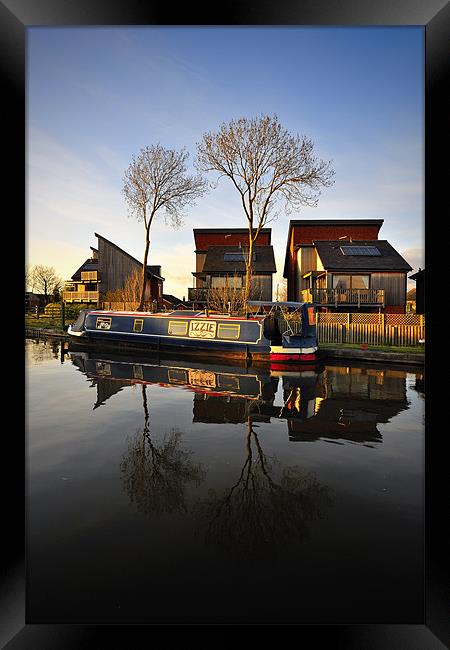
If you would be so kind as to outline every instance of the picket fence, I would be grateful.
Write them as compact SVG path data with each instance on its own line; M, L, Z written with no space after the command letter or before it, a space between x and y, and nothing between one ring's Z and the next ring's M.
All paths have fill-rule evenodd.
M425 316L416 314L384 314L362 313L322 313L316 312L317 337L319 343L343 343L377 345L408 346L419 346L425 339Z

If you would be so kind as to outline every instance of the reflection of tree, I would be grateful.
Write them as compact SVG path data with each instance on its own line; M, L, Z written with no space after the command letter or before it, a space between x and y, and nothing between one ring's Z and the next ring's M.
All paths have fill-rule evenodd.
M59 358L60 348L60 342L56 340L27 339L25 348L27 361L37 364L49 360Z
M324 510L332 504L329 488L320 484L313 474L305 474L296 466L283 468L278 480L274 479L275 469L280 463L264 454L260 442L249 416L246 449L247 456L238 480L224 495L218 496L213 489L209 491L209 498L199 502L196 507L200 530L204 532L206 541L220 546L225 549L238 549L246 554L257 554L269 550L285 548L287 543L297 542L309 537L307 522L324 516Z
M149 416L146 393L146 386L142 384L142 394L145 417L144 429L129 439L128 450L121 463L124 486L129 496L130 502L135 504L140 512L157 514L174 512L187 510L185 499L185 489L188 483L200 484L204 478L204 472L199 464L194 464L190 459L192 452L184 450L180 447L181 432L171 428L170 433L165 435L162 443L158 445L153 442L150 436Z

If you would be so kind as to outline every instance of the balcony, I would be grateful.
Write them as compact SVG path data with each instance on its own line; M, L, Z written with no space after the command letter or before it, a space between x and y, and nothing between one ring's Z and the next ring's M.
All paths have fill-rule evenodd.
M336 289L326 288L318 289L301 290L301 300L307 302L312 302L316 304L333 307L344 306L354 306L358 307L371 306L384 307L384 289Z
M88 303L93 302L97 303L99 298L99 291L86 291L80 292L62 291L63 300L66 302L75 302Z
M200 288L188 288L188 300L195 302L207 302L208 298L211 288L205 287ZM240 294L243 290L242 288L224 287L218 287L213 289L215 293L220 295L221 293L225 299L227 292L231 300L232 295Z

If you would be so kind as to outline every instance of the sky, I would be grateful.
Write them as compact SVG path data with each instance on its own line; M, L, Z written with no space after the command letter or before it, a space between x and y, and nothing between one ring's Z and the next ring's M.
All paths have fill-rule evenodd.
M317 205L287 214L283 212L270 224L277 268L273 292L282 279L289 219L384 219L378 238L388 240L416 271L424 265L424 27L199 27L113 27L31 27L27 29L26 206L26 263L53 266L61 278L67 281L97 246L96 231L141 261L145 243L144 225L131 217L122 193L123 175L132 158L144 147L154 144L189 152L189 171L193 173L196 147L205 132L218 130L221 124L235 118L275 114L287 131L312 138L316 156L333 162L335 184L323 190ZM148 263L161 265L165 292L187 299L187 288L193 285L195 264L193 228L247 227L238 193L227 178L185 211L183 228L175 230L166 224L162 214L155 219Z

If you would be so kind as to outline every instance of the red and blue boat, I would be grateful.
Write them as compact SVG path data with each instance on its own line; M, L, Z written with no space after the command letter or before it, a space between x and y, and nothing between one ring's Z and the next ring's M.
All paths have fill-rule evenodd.
M148 351L168 351L207 358L227 357L255 362L269 362L273 364L293 363L298 364L316 362L318 350L314 305L310 303L249 301L245 315L239 316L211 312L207 310L199 311L178 310L170 312L153 313L129 311L114 311L95 309L82 310L77 320L69 326L68 331L73 341L96 345L133 346Z

